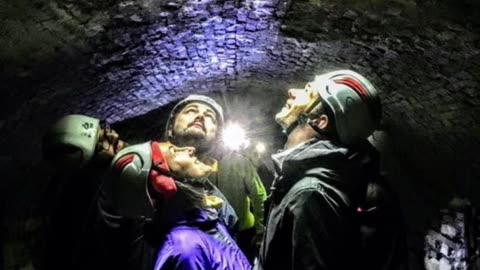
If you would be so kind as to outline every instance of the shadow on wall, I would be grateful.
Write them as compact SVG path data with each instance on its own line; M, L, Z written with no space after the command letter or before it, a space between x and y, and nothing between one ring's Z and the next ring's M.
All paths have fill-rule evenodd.
M426 226L428 222L429 216L433 216L434 208L430 203L425 201L425 196L411 196L411 194L421 194L426 192L415 180L416 177L412 171L407 170L403 164L398 159L392 149L392 142L390 137L386 131L377 131L370 138L370 142L375 146L380 153L381 163L381 170L385 175L385 179L392 189L397 195L403 214L405 221L409 263L409 269L413 270L417 270L423 269L422 261L423 255L423 238Z
M449 200L457 196L458 186L456 188L444 189L445 185L450 185L441 182L445 179L437 179L437 182L424 178L433 177L439 172L435 171L421 171L426 168L426 164L419 164L411 165L412 157L403 157L396 148L400 145L403 147L409 147L401 142L394 136L389 135L389 131L378 131L370 138L372 143L379 151L381 155L381 169L386 175L386 179L398 196L405 220L407 232L407 241L409 252L409 269L414 270L424 269L425 243L425 237L432 226L437 220L441 209L447 207ZM466 179L456 179L458 182L467 181ZM431 160L431 162L436 162L436 160Z

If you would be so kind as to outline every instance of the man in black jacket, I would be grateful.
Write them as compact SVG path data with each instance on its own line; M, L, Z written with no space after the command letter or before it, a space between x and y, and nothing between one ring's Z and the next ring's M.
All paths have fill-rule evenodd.
M275 165L276 177L272 186L271 205L267 221L265 234L257 263L254 269L330 269L347 269L358 265L359 243L359 227L355 214L356 208L366 191L366 173L364 168L369 158L359 145L374 131L380 121L381 107L377 92L372 84L360 74L347 70L340 70L318 76L303 89L290 89L285 107L276 116L276 120L289 136L284 151L272 156Z

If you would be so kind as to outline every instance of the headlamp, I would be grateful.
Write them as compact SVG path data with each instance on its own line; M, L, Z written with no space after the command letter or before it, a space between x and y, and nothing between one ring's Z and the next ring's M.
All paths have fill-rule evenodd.
M224 147L231 150L238 150L243 149L249 146L250 142L247 136L246 132L239 124L235 123L230 123L225 126L225 127L222 134L222 139Z
M258 142L256 145L255 150L256 148L257 153L262 154L266 151L266 147L265 144L261 143L263 142Z

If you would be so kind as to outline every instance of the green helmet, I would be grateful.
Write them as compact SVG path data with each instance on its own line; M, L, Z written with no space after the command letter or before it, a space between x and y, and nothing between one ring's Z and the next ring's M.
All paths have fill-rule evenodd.
M82 115L68 115L55 122L45 135L42 146L45 160L59 160L77 167L84 167L92 158L95 152L98 139L98 135L100 127L100 122L98 119Z
M197 102L205 104L211 107L215 111L217 116L218 129L219 131L223 127L224 119L223 110L221 106L213 99L209 97L202 95L198 95L192 94L187 97L176 104L172 110L169 117L167 121L165 139L170 140L173 135L173 127L175 120L176 115L188 104L193 102ZM218 131L217 136L218 138Z

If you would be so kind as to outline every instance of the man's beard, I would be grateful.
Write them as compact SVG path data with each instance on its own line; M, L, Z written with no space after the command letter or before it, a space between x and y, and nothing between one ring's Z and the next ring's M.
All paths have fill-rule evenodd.
M172 143L176 144L178 146L182 147L191 146L195 147L196 151L196 153L201 154L203 154L209 152L213 147L213 141L209 142L204 136L197 133L186 132L183 134L175 134L175 132L172 138Z

